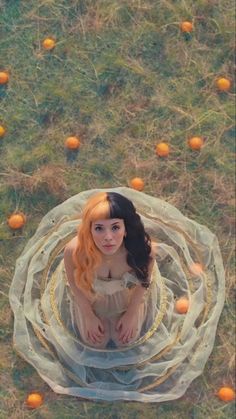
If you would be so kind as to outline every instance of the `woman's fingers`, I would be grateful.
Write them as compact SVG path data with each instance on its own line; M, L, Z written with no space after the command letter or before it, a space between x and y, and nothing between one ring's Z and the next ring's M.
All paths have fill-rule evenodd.
M120 333L119 341L120 339L123 343L127 343L134 337L135 333L135 330L133 329L129 329L125 331L121 334Z
M89 331L88 334L88 338L94 343L98 343L96 342L100 343L104 334L105 333L102 333L98 331Z
M120 335L120 339L123 343L128 342L129 338L130 340L132 330L129 329L125 331L121 334Z
M128 343L130 339L130 335L128 334L124 336L126 337L123 338L123 343Z
M94 337L91 332L88 332L88 338L92 343L96 343L96 341Z
M98 329L101 334L103 335L105 331L104 328L104 327L102 323L99 323Z
M116 327L116 331L120 331L119 330L122 326L122 325L121 321L118 321Z

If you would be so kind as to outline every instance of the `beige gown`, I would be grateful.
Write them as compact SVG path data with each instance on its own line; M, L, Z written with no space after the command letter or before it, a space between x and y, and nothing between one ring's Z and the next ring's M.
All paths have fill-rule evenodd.
M171 205L155 197L124 187L110 189L131 199L140 215L146 230L158 244L156 263L153 268L151 285L144 296L143 309L138 312L139 327L133 342L117 348L117 337L113 333L115 320L126 310L137 279L132 273L126 273L119 279L109 279L95 278L94 283L95 298L92 304L95 313L106 320L109 342L103 341L104 347L96 348L86 343L83 334L83 317L78 306L72 297L66 278L63 259L63 251L66 244L75 236L80 221L77 216L81 211L88 198L99 190L84 191L72 197L49 212L42 220L36 232L17 261L15 273L11 286L9 297L14 316L14 346L18 353L28 362L35 367L42 378L55 392L95 400L122 400L150 402L162 402L175 399L182 396L192 381L201 374L213 348L218 321L224 304L224 271L217 239L207 228L186 217ZM184 296L189 299L189 310L183 314L177 312L175 304L177 299ZM193 269L195 263L201 264L202 268L197 270Z
M113 278L95 277L93 287L95 294L94 298L92 302L92 307L95 314L101 319L105 329L104 336L100 344L92 345L98 347L106 347L110 340L118 347L125 345L119 340L119 334L116 330L116 326L117 322L121 316L127 309L129 305L131 297L136 287L140 282L134 273L126 272L119 278ZM156 302L156 289L155 284L158 278L158 269L155 263L151 277L151 283L149 288L145 291L142 302L140 304L137 311L137 327L135 335L129 341L129 343L135 342L140 336L143 325L148 319L150 324L154 318L155 312L153 312L152 307L155 310L156 303L150 306L150 296L152 296L152 300ZM78 329L82 339L86 344L91 345L91 341L87 339L85 332L84 316L74 296L73 301L74 327ZM147 312L148 301L149 303L149 312Z

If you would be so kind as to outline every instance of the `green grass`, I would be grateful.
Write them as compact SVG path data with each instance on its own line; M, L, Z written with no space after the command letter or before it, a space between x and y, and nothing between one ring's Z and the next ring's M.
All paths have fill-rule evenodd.
M72 418L83 417L115 419L122 418L167 418L222 419L234 416L232 404L223 404L215 396L216 389L223 384L234 386L234 305L233 301L235 200L234 189L235 128L233 67L234 49L234 4L233 0L191 1L81 0L30 0L23 2L16 0L0 0L0 34L1 42L0 71L7 70L11 76L7 86L0 86L0 124L6 127L6 135L0 139L0 274L1 300L0 308L1 336L0 362L1 386L0 418ZM92 188L127 185L133 176L143 177L145 184L144 192L160 197L175 205L188 216L207 226L218 236L226 270L226 301L217 332L216 344L202 376L196 379L181 399L170 403L155 404L90 402L54 394L31 367L22 360L12 349L13 320L7 296L14 270L15 262L43 216L52 208L74 194ZM5 219L15 210L25 211L28 222L22 231L15 233L9 230ZM45 393L45 403L37 411L28 411L23 404L26 396L33 388ZM73 160L65 151L64 142L68 135L79 135L82 144L79 152ZM164 140L170 144L171 152L167 159L159 159L155 154L156 143ZM232 82L230 92L220 94L214 85L218 76L229 77ZM187 138L202 135L206 143L199 153L188 149ZM180 21L189 19L194 21L194 31L187 37L178 30ZM56 38L56 48L48 53L42 49L42 40L49 35Z

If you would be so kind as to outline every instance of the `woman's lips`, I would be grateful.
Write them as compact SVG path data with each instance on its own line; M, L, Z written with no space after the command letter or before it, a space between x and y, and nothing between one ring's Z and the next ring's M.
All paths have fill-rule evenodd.
M106 249L110 249L114 247L114 245L104 245L103 247Z

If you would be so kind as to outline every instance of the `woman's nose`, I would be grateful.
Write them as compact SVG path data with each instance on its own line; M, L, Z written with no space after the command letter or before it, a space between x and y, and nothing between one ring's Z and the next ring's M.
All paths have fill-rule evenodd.
M112 239L112 234L109 230L105 232L105 238L104 236L105 240L109 241L107 240L111 241Z

